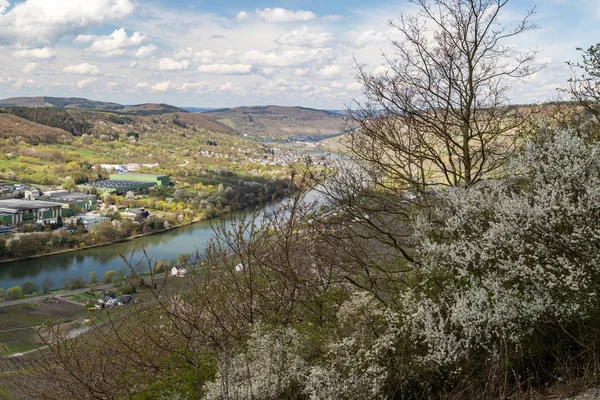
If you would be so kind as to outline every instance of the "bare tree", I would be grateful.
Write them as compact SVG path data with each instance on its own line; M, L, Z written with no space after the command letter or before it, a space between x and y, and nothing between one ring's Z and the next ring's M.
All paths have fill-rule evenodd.
M395 189L409 189L420 192L430 185L472 185L488 174L502 167L515 149L517 133L527 120L530 112L509 106L507 92L510 80L526 78L541 69L531 65L537 51L519 52L506 42L536 27L529 20L535 10L531 10L513 27L504 26L499 21L508 0L412 0L420 9L415 16L401 16L399 20L388 22L399 33L401 40L393 41L394 54L384 54L386 72L378 74L368 72L363 66L358 66L358 78L364 89L365 103L357 102L354 110L350 110L351 120L356 128L352 131L349 147L354 157L366 162L365 169L379 186Z
M581 131L591 133L597 137L597 126L600 115L600 42L586 49L578 48L582 53L582 60L579 62L566 62L571 68L572 73L567 89L559 89L559 91L566 95L580 107L579 110L586 111L583 113L577 112L569 114L571 125L576 127ZM590 114L594 118L589 118Z

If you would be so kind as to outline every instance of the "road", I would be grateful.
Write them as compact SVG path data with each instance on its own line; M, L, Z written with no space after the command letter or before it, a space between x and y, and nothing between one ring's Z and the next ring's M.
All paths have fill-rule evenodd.
M9 301L5 301L0 303L0 307L4 307L33 302L38 302L46 299L52 297L63 297L76 294L84 293L91 290L105 290L114 288L114 284L104 284L94 287L95 288L88 287L80 289L62 291L58 292L53 292L49 294L33 297L24 298L16 300Z
M41 301L51 297L63 297L76 294L84 293L93 290L107 290L115 288L114 284L110 283L108 284L104 284L93 287L89 286L84 288L78 289L61 291L57 291L44 295L33 297L29 297L16 300L8 301L4 301L0 303L0 307L6 307L21 304ZM155 274L153 278L156 281L160 279L164 279L164 271L163 273ZM193 271L193 268L188 268L188 271ZM140 276L144 278L148 278L148 276Z

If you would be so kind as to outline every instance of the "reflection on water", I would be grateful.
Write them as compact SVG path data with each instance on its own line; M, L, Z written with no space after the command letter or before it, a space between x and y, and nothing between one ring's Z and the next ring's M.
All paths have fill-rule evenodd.
M21 284L26 281L33 281L40 285L45 278L50 277L54 283L54 287L59 287L63 277L75 278L82 277L87 280L90 271L96 271L100 280L106 271L118 269L126 265L120 255L121 253L135 265L144 258L142 250L155 259L174 259L180 254L194 252L198 250L202 252L213 233L210 221L204 221L166 232L143 237L129 241L111 245L30 260L21 261L5 264L0 264L0 287L6 289L12 286Z

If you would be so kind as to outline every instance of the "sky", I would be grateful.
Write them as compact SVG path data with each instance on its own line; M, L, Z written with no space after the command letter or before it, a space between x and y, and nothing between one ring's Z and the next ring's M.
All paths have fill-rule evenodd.
M407 1L312 0L258 1L229 0L0 0L0 98L30 96L67 96L129 104L149 102L212 108L271 104L329 109L342 109L361 96L361 86L356 79L356 63L372 71L380 71L384 54L394 56L390 40L398 39L398 32L388 25L389 20L414 13L416 7ZM517 103L542 102L557 98L556 89L565 85L572 73L565 61L579 61L582 55L575 48L586 48L600 41L600 0L510 0L500 19L507 25L513 24L529 9L536 7L532 20L539 28L521 35L507 44L523 51L538 49L535 64L546 67L527 80L511 82L510 101Z

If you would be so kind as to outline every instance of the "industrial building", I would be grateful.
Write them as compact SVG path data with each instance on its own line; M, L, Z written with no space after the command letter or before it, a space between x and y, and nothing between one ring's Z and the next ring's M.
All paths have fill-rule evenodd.
M117 174L110 174L110 179L113 180L129 181L146 182L150 182L154 183L158 186L170 186L170 177L167 175L140 174L132 173L119 173Z
M62 205L54 202L38 201L34 201L19 199L11 199L7 200L0 200L0 224L4 223L8 225L17 225L28 222L36 223L55 222L59 216L62 217Z
M78 185L78 189L86 191L90 191L94 189L99 193L106 193L104 192L119 194L123 194L129 191L136 191L150 188L157 185L155 182L135 181L109 179L100 181L90 182L82 185Z
M69 217L81 213L91 211L95 208L97 197L93 195L89 195L84 193L69 193L66 191L55 191L51 192L46 192L44 196L39 200L60 203L63 209L62 212L62 217Z
M104 221L111 221L110 217L106 217L93 215L85 215L81 216L73 217L66 219L64 222L66 226L71 224L76 225L78 220L82 223L86 230L91 230L95 226L100 223Z

